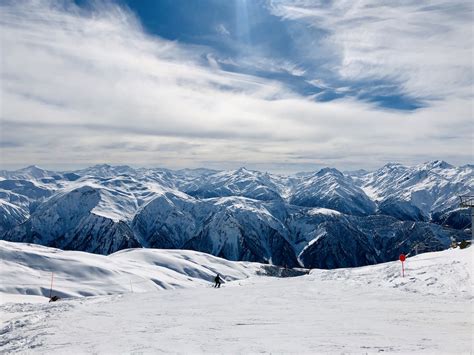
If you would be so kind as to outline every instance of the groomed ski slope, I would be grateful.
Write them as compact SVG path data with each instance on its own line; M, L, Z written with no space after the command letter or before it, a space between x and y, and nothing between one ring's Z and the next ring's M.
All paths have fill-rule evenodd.
M6 303L1 306L0 352L65 353L340 353L469 353L473 351L473 319L472 248L417 255L407 259L405 279L400 276L400 262L394 262L359 268L331 270L312 270L309 275L292 278L275 278L255 275L260 265L236 263L236 269L242 268L241 275L218 290L212 288L208 281L191 281L182 288L144 290L103 296L72 298L54 303L24 303ZM63 260L54 266L64 269L70 262L68 252L58 252ZM118 253L131 263L131 253L139 252L137 256L146 251L139 250ZM207 259L206 270L211 264L230 263L217 258ZM13 243L7 243L13 247L27 249L37 247ZM73 252L84 256L77 256L85 265L88 254ZM30 255L28 260L37 263L42 259ZM8 261L11 268L19 267L20 263ZM164 253L169 256L167 251L153 250L152 254ZM109 265L113 269L120 261L115 261ZM7 246L2 242L2 257ZM70 286L69 292L79 292Z

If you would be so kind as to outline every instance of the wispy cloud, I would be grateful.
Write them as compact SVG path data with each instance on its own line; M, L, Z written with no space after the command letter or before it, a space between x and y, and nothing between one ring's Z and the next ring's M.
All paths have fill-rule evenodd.
M70 4L38 2L14 2L1 5L0 33L2 46L1 85L2 108L1 117L2 165L9 166L35 163L50 166L66 161L70 164L84 165L97 162L128 163L139 165L162 165L174 168L224 164L228 167L241 165L273 167L290 166L295 170L315 164L334 165L341 168L364 167L369 168L394 160L410 163L441 157L456 163L464 163L470 160L473 127L471 98L455 68L452 80L436 91L437 79L431 78L434 88L413 85L414 77L426 75L415 61L422 59L406 54L401 63L406 63L411 74L406 78L399 72L408 91L422 95L437 96L441 99L424 108L410 113L384 110L350 98L321 103L301 96L280 81L222 70L206 47L186 45L145 34L136 17L119 7L110 5L86 11ZM284 16L314 21L316 10L279 5L276 9ZM341 75L358 77L357 64L347 59L347 65L339 68ZM383 70L380 64L375 65L371 75L396 75L398 64ZM285 67L296 75L304 70L287 62L275 60L275 66ZM453 62L465 72L464 78L471 74L464 59ZM375 50L374 61L378 61L383 49L376 40ZM353 58L354 49L348 48L346 58Z
M386 1L365 0L359 1L317 1L303 0L297 1L273 0L271 8L273 13L285 19L306 22L309 26L326 31L327 35L322 41L339 56L339 60L332 63L334 72L338 73L341 78L353 80L368 79L382 79L399 85L403 93L426 100L443 99L449 96L472 98L473 66L473 32L474 4L470 0Z
M224 24L221 23L216 26L216 31L220 34L226 36L230 35L230 33L229 31Z

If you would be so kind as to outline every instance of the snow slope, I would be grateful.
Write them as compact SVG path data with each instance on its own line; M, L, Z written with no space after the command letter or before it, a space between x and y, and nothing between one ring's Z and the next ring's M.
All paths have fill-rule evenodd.
M47 262L56 262L54 266L74 274L89 273L93 279L113 279L119 267L141 277L149 277L142 269L142 264L151 267L158 259L161 268L167 266L178 270L169 270L169 282L186 274L193 278L193 273L202 266L207 273L211 264L238 278L251 276L245 279L226 283L222 289L216 290L201 282L191 283L197 287L173 289L157 292L160 288L125 290L120 294L102 296L73 298L52 303L8 303L1 306L0 352L57 353L342 353L473 353L473 289L472 278L473 248L450 250L420 255L406 260L406 278L400 276L400 262L393 262L360 268L331 270L312 270L309 275L291 278L276 278L255 276L254 264L227 262L195 252L129 250L107 257L75 252L61 252L48 248L1 242L3 253L14 255L29 252L28 259L20 263L11 258L2 264L18 271L25 267L45 268ZM93 287L110 291L110 286L100 282ZM99 269L112 273L100 277ZM135 260L140 267L131 267Z
M212 282L217 272L225 276L227 281L246 278L261 271L262 264L239 262L232 262L199 252L182 250L128 249L106 256L82 252L68 251L29 244L0 241L0 303L15 300L15 295L25 295L49 297L51 277L53 272L54 294L62 298L114 294L128 292L147 292L159 289L169 289L187 287L198 285L204 286Z

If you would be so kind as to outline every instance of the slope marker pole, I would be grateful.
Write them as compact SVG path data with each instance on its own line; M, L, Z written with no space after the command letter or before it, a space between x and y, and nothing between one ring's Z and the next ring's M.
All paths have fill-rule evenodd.
M54 274L52 271L51 279L50 292L49 297L51 300L52 294L53 280Z
M402 277L404 277L404 261L406 260L406 256L404 254L400 254L399 259L401 261L402 267Z

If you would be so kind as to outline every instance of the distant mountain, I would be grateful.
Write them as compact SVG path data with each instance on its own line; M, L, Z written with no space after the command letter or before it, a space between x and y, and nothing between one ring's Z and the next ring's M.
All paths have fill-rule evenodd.
M21 179L25 180L34 179L39 179L56 175L56 173L52 171L45 170L34 165L33 165L14 171L0 170L0 176L6 179Z
M456 228L466 228L471 221L465 210L458 209L460 195L473 194L474 190L474 175L472 166L455 167L443 161L437 160L413 167L408 167L397 164L388 164L380 169L352 179L359 187L378 204L378 213L393 216L401 220L426 221L431 221L441 224L446 224Z
M261 200L271 200L280 198L279 188L269 174L256 171L251 171L241 167L240 169L232 171L225 171L207 175L202 175L198 178L190 182L190 185L184 187L184 191L190 195L201 198L240 196Z
M60 192L37 208L27 221L6 232L3 239L13 241L19 241L45 245L70 250L78 250L96 253L107 254L125 248L131 248L140 246L127 224L122 221L115 221L110 218L94 213L94 208L98 207L103 198L100 190L88 186L84 186L71 191Z
M467 210L459 208L458 195L472 194L474 189L474 170L472 165L455 167L441 160L410 167L397 164L388 164L372 173L361 170L343 173L335 169L325 168L313 173L290 176L280 176L242 168L230 171L199 169L174 170L154 168L135 168L103 164L71 172L53 172L33 166L15 171L0 171L0 239L27 242L68 249L107 254L129 247L145 247L198 250L231 260L254 261L279 265L330 268L366 265L394 259L400 254L447 249L452 240L469 239L470 217Z
M123 174L128 175L132 175L136 174L136 170L126 165L117 166L113 166L106 164L100 164L88 168L76 171L75 173L81 176L105 177L111 177Z
M333 209L347 214L362 215L366 215L373 214L376 209L376 205L365 193L361 188L354 184L353 180L336 169L329 168L325 168L312 175L307 176L301 179L294 187L289 202L296 205L311 207L323 207Z

